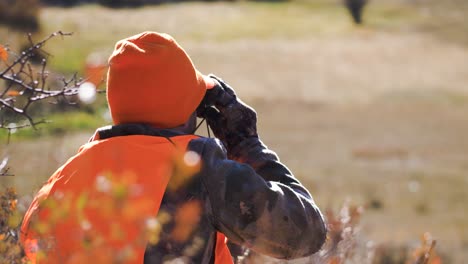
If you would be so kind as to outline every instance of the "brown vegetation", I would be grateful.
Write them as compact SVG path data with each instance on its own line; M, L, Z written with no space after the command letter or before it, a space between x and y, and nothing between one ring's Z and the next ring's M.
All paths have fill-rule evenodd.
M23 0L19 1L11 0L0 0L0 24L5 24L13 28L28 32L35 32L39 30L40 26L39 20L40 2L39 0Z
M338 264L343 263L396 264L400 263L409 264L441 264L442 260L435 251L435 242L428 233L422 236L420 245L413 247L405 247L395 250L385 245L376 245L369 241L362 240L362 236L359 226L359 220L364 208L345 204L338 212L327 210L327 219L329 231L326 244L321 251L314 255L293 262L299 264ZM22 214L17 209L18 199L14 189L10 188L0 194L0 262L13 264L28 263L19 240L19 226ZM53 221L58 221L70 214L66 210L78 208L80 210L88 206L100 208L103 217L108 217L111 224L113 218L138 216L140 207L130 206L125 206L125 187L119 182L106 178L110 187L104 194L108 199L108 203L96 203L87 199L85 193L77 199L75 204L60 207L56 204L51 203L45 206L54 211L54 215L58 217ZM131 252L108 252L103 249L102 238L90 229L83 244L83 251L69 257L71 261L81 260L79 262L100 260L102 264L120 263L123 258L131 257ZM271 259L251 252L238 262L238 264L273 263L284 263L281 261ZM158 235L160 231L159 225L163 219L155 218L147 228L143 236L154 242L158 241ZM182 210L184 221L190 221L199 217L195 209ZM36 228L38 232L47 232L55 226L51 223L37 223ZM62 198L62 203L69 201L66 195ZM186 225L180 227L180 232L185 232ZM134 242L129 241L129 247L134 246ZM99 246L88 246L95 243L100 243ZM88 228L85 224L82 228ZM119 233L118 228L114 231Z

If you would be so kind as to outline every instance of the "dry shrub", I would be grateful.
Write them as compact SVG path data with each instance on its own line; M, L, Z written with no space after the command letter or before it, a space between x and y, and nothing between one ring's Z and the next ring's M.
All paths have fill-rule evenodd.
M386 244L377 246L374 251L374 258L371 264L398 264L434 264L449 263L448 258L443 258L435 252L436 241L432 239L431 235L428 233L426 233L421 236L420 245L416 247L398 246Z
M289 261L277 260L250 252L245 258L237 263L242 264L256 264L260 263L279 264L343 264L347 263L362 264L442 264L442 258L435 251L435 242L428 232L422 236L420 245L416 247L412 247L405 245L396 246L388 244L383 244L377 245L372 241L366 239L359 226L359 221L364 210L362 206L356 206L345 203L337 212L332 210L326 210L326 215L328 227L327 241L321 250L317 253L309 257L297 260Z
M40 4L39 0L0 0L0 23L2 23L19 30L31 32L37 32L40 26L39 22L39 18Z
M375 245L374 242L364 239L359 227L359 221L361 216L364 211L362 207L350 205L346 202L337 214L332 211L327 211L327 218L329 231L327 242L320 252L309 259L312 260L304 263L324 263L331 264L352 263L385 264L438 264L442 263L441 257L436 254L435 249L435 241L428 232L422 236L420 245L414 248L406 245L396 247L386 244Z
M40 41L33 41L31 34L28 34L28 45L21 52L14 52L7 46L0 45L0 81L4 81L0 85L0 129L16 129L31 126L35 127L37 125L45 122L45 120L36 120L36 117L44 114L44 112L57 111L63 111L64 107L70 105L74 104L73 100L82 82L82 80L75 75L68 79L64 77L59 77L48 69L46 57L50 55L42 49L51 38L67 36L72 34L59 31L52 34ZM39 64L34 63L37 59L41 60ZM45 58L40 59L41 56Z
M2 193L0 193L0 263L6 263L13 264L26 263L26 262L22 248L19 242L19 226L22 217L17 208L17 196L15 190L12 188L8 188Z
M375 246L373 242L363 239L363 235L360 231L359 226L359 220L364 208L346 204L337 212L327 210L327 218L329 231L327 241L321 251L310 257L290 262L297 264L342 264L346 263L373 264L437 264L446 263L435 251L435 242L428 232L422 236L420 245L416 247L402 246L396 246L384 244ZM19 231L18 229L22 216L17 209L17 199L16 194L13 188L9 188L0 194L0 263L27 263L24 257L24 254L18 238ZM251 252L248 256L237 262L242 264L265 263L288 263L288 262L269 258L264 256L257 255ZM147 236L150 238L159 233L158 228L156 233L152 230L148 230ZM116 215L109 214L108 217L112 219ZM117 200L109 202L111 203L116 202ZM103 203L102 206L108 206ZM120 255L115 252L116 256Z

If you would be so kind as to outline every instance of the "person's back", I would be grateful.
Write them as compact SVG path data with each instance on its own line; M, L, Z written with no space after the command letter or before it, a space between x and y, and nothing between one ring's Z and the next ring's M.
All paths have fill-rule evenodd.
M72 158L54 174L39 192L25 216L22 227L22 241L29 259L39 263L83 263L90 260L99 263L160 263L177 259L184 263L234 263L226 243L227 240L244 247L273 257L287 259L306 256L318 251L325 240L326 228L321 214L308 192L279 160L275 153L267 149L258 138L255 112L239 100L232 89L219 78L205 76L196 71L190 59L170 36L151 32L146 32L118 42L109 62L107 95L110 109L115 125L98 129L92 139L80 149L78 154ZM195 114L207 120L217 139L195 136Z

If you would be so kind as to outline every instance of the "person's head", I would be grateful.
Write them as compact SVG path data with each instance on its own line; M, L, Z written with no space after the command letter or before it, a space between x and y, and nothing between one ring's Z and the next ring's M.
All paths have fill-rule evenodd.
M116 45L114 51L109 59L109 68L107 78L107 98L110 111L114 124L137 123L146 123L158 128L173 128L186 123L201 101L206 91L214 85L213 81L196 70L191 60L187 54L170 35L153 32L143 32L143 33L121 40Z

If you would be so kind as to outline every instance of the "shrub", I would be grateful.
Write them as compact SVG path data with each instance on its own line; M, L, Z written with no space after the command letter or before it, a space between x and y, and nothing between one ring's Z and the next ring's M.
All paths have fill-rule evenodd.
M19 227L22 217L17 209L17 198L16 191L12 188L8 188L0 193L0 263L7 263L16 264L25 263L24 253L19 242Z
M39 29L39 18L40 4L39 0L23 0L19 1L15 0L0 0L0 24L5 24L13 28L18 29L24 31L33 32L37 32Z
M84 1L76 0L41 0L42 3L47 5L58 6L63 6L68 7L73 6L81 2L85 2Z
M138 6L142 5L144 1L142 0L102 0L98 0L98 2L102 5L110 7L116 7L133 6Z

